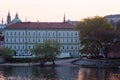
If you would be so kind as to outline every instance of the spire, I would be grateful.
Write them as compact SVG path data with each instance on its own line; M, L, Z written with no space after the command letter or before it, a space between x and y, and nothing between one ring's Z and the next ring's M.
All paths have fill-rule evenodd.
M3 17L1 22L3 26L4 23L3 19Z
M8 12L7 19L7 24L11 23L11 19L10 12Z
M65 15L65 14L64 12L63 22L66 22Z
M22 22L21 21L19 18L18 13L16 13L15 17L12 21L12 23Z
M15 18L19 18L18 15L18 13L16 13Z

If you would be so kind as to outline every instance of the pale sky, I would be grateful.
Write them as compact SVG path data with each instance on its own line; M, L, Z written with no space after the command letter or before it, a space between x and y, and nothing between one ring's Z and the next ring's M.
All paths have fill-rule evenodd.
M20 18L24 23L26 17L28 22L29 21L35 22L39 20L41 22L59 22L63 21L64 12L66 16L66 20L70 19L71 20L75 20L79 21L84 18L88 17L92 17L97 15L99 16L103 16L113 14L120 14L120 0L0 0L0 21L1 21L3 17L4 21L6 21L6 17L8 13L9 10L12 18L12 20L15 16L16 12L18 12Z

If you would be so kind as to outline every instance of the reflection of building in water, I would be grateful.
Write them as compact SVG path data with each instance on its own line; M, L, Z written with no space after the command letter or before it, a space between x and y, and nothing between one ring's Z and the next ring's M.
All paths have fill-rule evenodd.
M120 80L120 74L118 73L109 72L107 76L108 76L108 80Z
M91 69L85 68L81 68L79 71L78 80L106 80L106 71L102 69Z
M4 72L0 71L0 80L5 80L5 76L4 78L3 73Z
M57 75L60 79L61 80L78 80L76 79L77 77L79 68L75 67L62 67L60 68L55 68L58 75ZM71 77L72 75L72 79Z

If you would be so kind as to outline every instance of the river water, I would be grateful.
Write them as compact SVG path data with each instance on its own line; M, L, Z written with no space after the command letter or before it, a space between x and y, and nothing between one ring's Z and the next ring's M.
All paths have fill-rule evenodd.
M108 69L92 68L84 68L77 66L72 67L64 66L59 66L57 67L0 67L0 80L120 80L120 69Z

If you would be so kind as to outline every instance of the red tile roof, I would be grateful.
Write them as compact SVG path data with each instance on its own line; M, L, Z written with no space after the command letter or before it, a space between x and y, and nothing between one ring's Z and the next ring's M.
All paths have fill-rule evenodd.
M75 26L66 22L18 22L18 23L7 25L5 29L75 29Z

